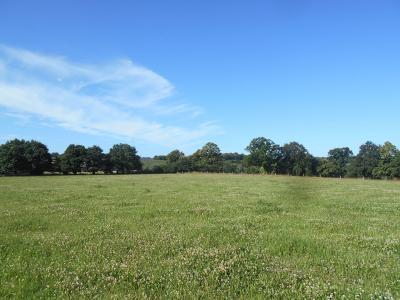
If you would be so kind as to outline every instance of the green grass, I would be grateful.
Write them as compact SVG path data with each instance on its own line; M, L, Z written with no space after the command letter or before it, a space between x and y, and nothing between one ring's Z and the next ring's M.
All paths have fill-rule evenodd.
M277 176L174 174L169 175L83 176L65 176L0 178L0 297L31 298L212 298L238 298L323 299L330 298L388 299L400 297L400 182L327 179Z

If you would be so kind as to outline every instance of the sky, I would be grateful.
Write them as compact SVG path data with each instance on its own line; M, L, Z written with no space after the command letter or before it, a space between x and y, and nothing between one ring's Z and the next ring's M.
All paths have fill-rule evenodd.
M99 145L106 151L115 143L128 143L135 146L141 156L151 156L179 149L189 155L209 141L217 143L223 152L243 152L253 137L264 136L279 144L295 141L302 143L314 156L324 156L331 148L348 146L356 153L360 145L368 140L381 144L388 140L400 147L399 113L400 109L400 2L384 0L374 1L331 0L321 1L296 0L200 1L181 0L111 1L78 0L58 1L0 0L0 144L12 138L34 139L45 143L51 151L63 152L69 144Z

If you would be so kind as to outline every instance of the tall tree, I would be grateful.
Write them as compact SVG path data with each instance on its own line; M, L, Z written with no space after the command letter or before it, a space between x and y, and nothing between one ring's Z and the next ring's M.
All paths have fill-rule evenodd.
M184 153L178 150L172 150L166 157L166 162L167 162L163 170L167 173L174 173L182 171L182 170L186 168L182 165L183 160L185 156ZM160 172L160 169L156 170Z
M129 173L135 171L140 171L142 168L142 164L135 148L135 147L131 146L127 144L116 144L111 148L109 153L111 162L113 166L113 169L117 171L117 173Z
M400 151L398 152L397 152L395 156L391 162L390 163L391 173L391 177L398 178L400 178Z
M98 146L94 145L94 146L87 148L86 155L86 161L85 159L86 165L86 169L93 174L94 174L102 169L103 165L104 157L103 150Z
M172 150L166 157L166 161L169 163L177 163L183 156L184 158L184 153L178 150Z
M298 176L303 175L313 175L314 171L314 165L315 167L314 159L312 156L304 146L296 142L293 142L286 144L281 148L282 154L282 170L289 174Z
M275 174L278 170L279 163L281 159L282 155L281 148L271 140L263 137L257 137L259 138L254 138L246 148L249 154L246 158L247 165L251 166L262 167L265 171L269 173L274 172Z
M86 168L85 164L86 160L86 154L87 152L85 147L81 145L78 145L72 144L67 147L65 151L62 155L60 160L60 164L61 170L64 174L67 174L71 172L74 174L76 174Z
M209 142L200 149L195 152L192 156L192 160L194 165L195 170L199 171L216 172L222 172L223 163L222 156L221 152L219 148L215 143Z
M15 139L4 143L6 144L0 146L0 173L10 175L24 174L39 175L43 174L44 171L50 170L51 162L51 158L47 148L44 144L33 140L29 141Z
M396 147L396 146L389 142L385 142L380 148L379 151L380 156L378 164L373 170L372 172L374 177L377 178L391 178L396 177L396 171L397 167L395 161L396 156L398 155L399 151Z
M33 140L26 143L25 148L25 156L30 166L30 173L33 175L39 175L43 174L43 172L51 169L51 156L46 145L37 141Z
M329 151L327 161L322 161L318 168L320 174L325 177L344 177L347 171L347 167L354 153L347 147L341 148L335 148Z
M380 147L372 142L368 141L366 143L360 146L359 154L354 158L349 166L349 176L373 178L373 170L379 165L380 155Z
M318 174L323 177L336 177L338 172L338 166L332 161L325 158L326 159L321 159L319 162L317 169Z
M0 174L10 175L25 174L31 172L31 167L29 162L26 156L26 148L27 148L25 140L13 139L15 140L8 141L4 144L0 146Z

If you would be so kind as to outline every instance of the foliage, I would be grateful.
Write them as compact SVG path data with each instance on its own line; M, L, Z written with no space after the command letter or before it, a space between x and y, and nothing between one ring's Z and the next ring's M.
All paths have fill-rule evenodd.
M375 178L392 178L397 176L398 172L397 171L399 166L396 162L396 156L400 153L396 146L389 142L385 142L385 144L381 146L379 150L380 158L377 166L373 169L372 173Z
M391 179L400 177L400 152L393 143L387 142L381 146L368 142L362 145L358 154L355 157L349 147L335 148L330 150L327 157L314 158L304 146L296 142L288 143L281 147L269 139L259 137L253 139L246 148L248 155L237 153L222 153L216 143L208 143L191 155L186 156L178 149L172 151L167 155L157 155L156 159L146 158L140 159L135 148L127 144L118 144L113 146L107 154L100 147L94 146L87 148L81 145L69 145L62 155L55 153L49 154L46 145L36 141L12 140L0 146L0 175L39 175L46 171L54 173L75 174L83 172L110 174L114 172L121 173L154 173L213 172L261 174L283 174L299 176L344 177L358 177Z
M94 146L87 148L85 161L86 165L86 170L94 174L104 168L104 157L103 150L98 146Z
M242 173L244 170L243 166L241 162L242 161L228 160L224 160L223 163L223 172L226 173Z
M53 172L61 172L61 155L58 153L56 152L54 152L50 154L51 158L51 166L50 171Z
M250 154L246 158L246 165L251 166L262 167L265 172L272 173L277 173L279 170L279 165L282 155L281 148L277 145L271 140L263 137L257 137L259 138L254 138L246 148L246 149Z
M169 163L177 163L181 158L185 156L184 153L178 150L172 150L166 157L166 161Z
M39 142L33 140L29 141L14 139L0 146L0 174L11 175L29 174L34 175L41 175L45 171L49 170L51 165L51 157L46 146Z
M302 176L306 175L309 176L315 174L315 168L314 159L312 156L304 146L296 142L293 142L286 144L281 148L282 154L282 160L281 171L290 175Z
M65 151L61 157L60 165L61 171L65 174L71 173L76 174L86 167L85 162L86 164L86 159L87 151L85 147L81 145L78 145L72 144L67 147Z
M380 157L380 147L372 142L368 141L366 143L360 146L359 152L355 158L351 161L348 169L350 176L356 177L360 177L373 178L373 170L379 165Z
M114 169L119 173L130 173L135 171L139 171L143 168L139 157L135 148L127 144L115 144L110 150L110 159Z
M228 161L241 162L245 157L245 155L244 154L240 154L236 152L232 153L223 153L222 156L224 161Z
M143 159L141 160L142 166L142 168L145 173L152 173L153 169L154 170L162 171L163 174L166 163L167 164L166 160L152 159Z
M351 159L353 154L351 150L347 146L342 148L335 148L329 151L328 158L321 161L318 167L318 174L324 177L344 177L346 174L348 165Z
M166 155L157 155L152 158L155 160L164 160L165 162L166 158Z
M218 146L214 143L209 142L200 149L193 154L191 158L193 164L193 168L195 171L212 172L221 172L223 167L223 163L222 156L221 152Z

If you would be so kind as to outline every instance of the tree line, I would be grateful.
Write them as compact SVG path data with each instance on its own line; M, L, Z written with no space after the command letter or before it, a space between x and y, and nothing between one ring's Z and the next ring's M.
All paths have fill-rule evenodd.
M144 168L144 172L161 173L170 173L190 171L259 174L281 174L297 176L314 176L343 178L344 177L356 177L380 179L400 178L400 152L393 143L387 142L382 145L377 145L369 141L360 146L359 153L355 156L349 147L335 148L329 151L327 157L314 157L302 144L295 142L287 143L281 146L264 137L253 138L245 150L249 154L229 153L222 153L216 144L208 143L203 147L190 156L185 156L183 152L175 150L165 156L159 155L152 159L165 163L154 164L149 168Z
M106 153L98 146L94 146L86 148L82 145L71 144L65 150L63 154L55 153L50 154L47 146L40 142L32 140L28 141L15 139L0 145L0 174L7 175L40 175L45 172L65 174L75 174L85 172L94 174L100 172L107 174L116 173L129 173L140 172L142 169L142 164L135 148L127 144L116 144Z
M357 177L381 179L386 178L400 178L400 152L395 145L389 142L379 146L369 141L362 145L356 155L347 147L331 149L326 157L313 157L302 144L295 142L287 143L281 146L264 137L253 138L245 150L249 154L231 153L222 153L217 144L209 142L189 156L178 150L173 150L167 155L157 155L150 160L154 163L146 167L146 160L139 157L135 147L127 144L116 144L106 153L98 146L87 147L73 144L69 145L62 154L50 153L45 144L33 140L29 141L15 139L0 145L0 175L40 175L45 172L64 174L90 173L94 174L99 173L109 174L116 173L165 173L188 172L212 172L262 174L283 174L297 176L346 177Z

